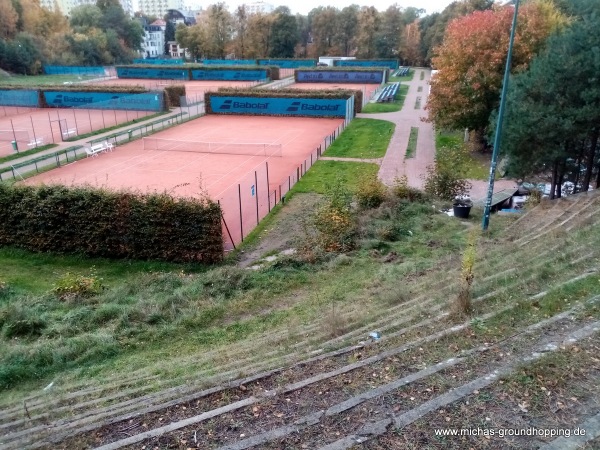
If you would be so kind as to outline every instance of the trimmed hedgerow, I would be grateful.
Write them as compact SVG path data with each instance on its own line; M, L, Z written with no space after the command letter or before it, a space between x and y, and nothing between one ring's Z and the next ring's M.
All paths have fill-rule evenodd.
M165 194L144 194L103 190L89 187L41 186L16 186L0 182L0 245L8 245L41 252L50 251L60 253L82 253L89 256L114 258L149 259L183 262L215 263L221 261L223 253L220 206L211 200L181 199Z
M165 100L169 107L180 107L181 105L180 99L182 96L186 96L186 90L185 85L172 85L164 87L165 96Z
M263 98L268 97L272 98L329 99L348 99L351 95L355 95L354 110L355 114L361 112L362 106L363 94L361 90L344 89L326 90L328 89L319 90L297 89L281 89L273 90L253 89L222 87L216 91L209 91L205 92L205 108L207 113L213 113L210 101L210 95L219 96L240 96L258 98Z

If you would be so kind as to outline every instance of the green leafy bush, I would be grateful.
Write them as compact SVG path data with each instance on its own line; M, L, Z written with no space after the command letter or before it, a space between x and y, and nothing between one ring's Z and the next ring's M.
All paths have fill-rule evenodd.
M385 199L387 194L387 190L384 184L375 176L371 176L364 179L360 184L355 194L357 199L358 205L362 208L368 209L369 208L376 208L382 204Z
M165 99L168 103L168 107L181 107L181 100L180 102L181 97L186 96L186 90L185 85L171 85L164 88L165 95Z
M427 174L425 177L425 191L430 194L445 200L452 201L455 197L465 195L472 186L465 178L466 174L467 161L469 157L467 149L461 145L450 145L438 148L434 165L427 166Z
M102 279L97 276L92 267L92 270L88 275L76 274L68 272L61 276L57 281L53 289L53 293L61 300L69 300L77 298L85 298L94 296L100 294L105 287L103 284Z

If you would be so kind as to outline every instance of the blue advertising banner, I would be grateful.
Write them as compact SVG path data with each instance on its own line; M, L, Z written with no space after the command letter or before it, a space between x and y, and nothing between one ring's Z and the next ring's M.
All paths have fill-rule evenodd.
M246 60L235 60L215 59L208 59L200 61L202 64L209 65L221 65L225 66L232 65L230 66L241 65L257 65L256 60L244 59Z
M399 65L398 60L334 60L334 66L343 67L383 67L391 69L398 69Z
M191 71L191 80L221 80L244 81L255 81L267 79L267 69L247 70L237 70L232 68L232 69L215 70L193 69Z
M161 65L183 65L184 63L182 59L149 59L151 58L146 59L140 58L142 59L134 59L133 62L135 64Z
M39 98L37 90L0 90L0 105L5 106L39 107Z
M305 116L324 117L345 117L347 113L347 104L348 100L342 99L313 99L254 97L243 97L221 96L210 95L210 101L212 113L231 114L272 115Z
M43 66L44 74L60 75L71 74L89 76L93 76L102 77L106 76L105 68L101 66L51 66Z
M162 93L140 93L136 94L124 93L73 92L67 91L48 91L43 93L45 100L50 107L71 108L105 109L118 110L130 110L161 111L163 103Z
M258 65L266 65L277 66L281 68L293 68L308 67L312 67L316 66L316 60L298 60L276 59L258 59L257 61Z
M309 71L299 70L297 73L297 82L321 82L325 83L329 82L346 83L368 83L381 84L384 79L383 71L329 71L321 70Z
M117 67L116 69L118 78L131 78L154 79L164 79L187 80L189 79L189 70L182 68L183 69L160 68L149 68L127 67Z

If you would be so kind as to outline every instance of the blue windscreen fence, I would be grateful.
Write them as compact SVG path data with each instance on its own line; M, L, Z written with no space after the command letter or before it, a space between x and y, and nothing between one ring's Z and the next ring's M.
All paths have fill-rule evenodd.
M334 66L341 67L382 67L390 69L398 69L399 65L398 60L334 60Z
M206 59L199 61L203 64L208 65L220 65L225 66L232 65L230 66L241 65L257 65L257 61L253 59L232 60L220 59Z
M268 79L267 70L265 69L249 70L237 70L233 68L231 69L215 70L193 69L191 71L191 80L220 80L243 81L256 81Z
M307 98L303 99L295 98L255 97L220 96L208 94L210 101L210 108L212 113L223 114L264 115L302 116L319 117L334 117L347 118L349 113L349 104L352 99L321 99Z
M366 71L343 71L333 70L329 71L323 70L297 70L297 82L321 82L326 83L330 82L341 83L367 83L380 84L384 82L384 74L382 70Z
M184 61L181 59L154 59L150 58L146 59L140 58L142 59L134 59L133 62L135 64L161 65L183 65Z
M312 67L316 66L316 60L305 60L283 59L258 59L256 64L260 65L277 66L281 68L291 68Z
M189 80L189 70L182 67L181 69L167 68L162 68L158 67L154 68L126 67L117 67L116 70L118 78L133 78L156 79L164 79L185 80Z
M44 73L48 75L76 75L87 76L104 77L109 75L105 67L101 66L55 66L47 65L43 67Z
M39 94L38 90L0 90L0 105L5 106L39 107Z
M137 93L133 94L129 93L101 92L50 91L43 92L45 100L49 107L66 108L80 108L97 109L120 110L159 111L163 110L163 93L159 92Z

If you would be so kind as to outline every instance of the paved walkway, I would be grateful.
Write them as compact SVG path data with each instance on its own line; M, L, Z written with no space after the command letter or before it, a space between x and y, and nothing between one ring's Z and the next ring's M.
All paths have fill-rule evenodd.
M409 87L402 110L398 112L371 114L359 114L358 117L379 119L393 122L397 125L380 168L379 177L384 184L392 186L396 177L407 176L409 186L421 189L424 183L424 178L428 166L434 164L435 154L435 134L432 123L426 122L428 115L424 108L427 103L429 92L429 82L431 75L431 69L425 68L417 68L411 82L401 82ZM488 182L480 180L469 180L473 186L470 191L472 199L480 199L486 197ZM415 157L405 159L410 132L413 127L419 128ZM515 182L511 180L497 180L494 186L494 192L516 186ZM417 109L417 99L419 104Z

